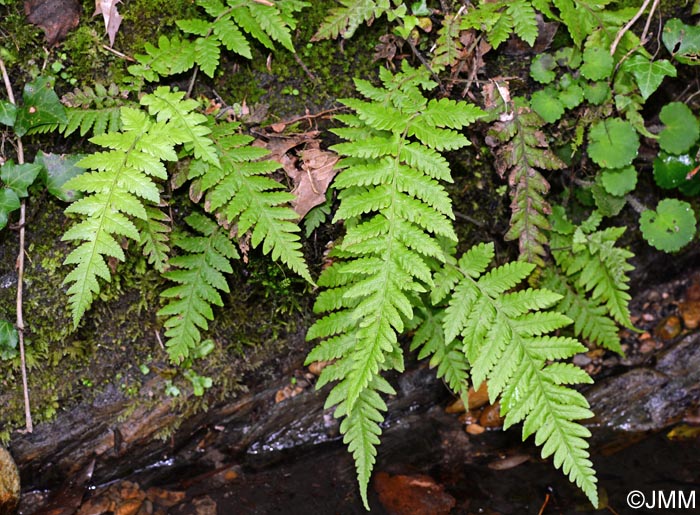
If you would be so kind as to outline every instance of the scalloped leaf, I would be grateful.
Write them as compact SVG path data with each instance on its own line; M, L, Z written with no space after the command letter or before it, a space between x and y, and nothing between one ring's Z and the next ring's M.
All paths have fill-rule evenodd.
M604 169L601 173L601 182L606 191L611 195L621 197L632 191L636 187L637 181L637 172L633 165L618 169Z
M630 165L637 154L639 146L639 136L631 123L618 118L613 118L600 121L593 125L589 133L589 139L588 154L595 163L604 168L620 168Z
M696 142L700 136L700 126L697 119L688 106L680 102L671 102L663 107L659 115L660 120L665 124L659 135L659 144L662 150L674 154L682 154L688 151Z
M645 210L640 217L640 228L645 239L654 247L665 252L674 252L679 250L690 242L694 238L696 230L696 220L695 215L689 203L673 199L663 199L657 206L656 210Z

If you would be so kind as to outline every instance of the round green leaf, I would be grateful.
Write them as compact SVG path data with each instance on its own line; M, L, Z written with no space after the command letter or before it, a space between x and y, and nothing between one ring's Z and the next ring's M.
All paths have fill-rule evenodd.
M609 78L612 74L614 63L613 59L606 47L595 45L590 45L585 48L583 55L583 64L580 69L581 74L586 78L595 81Z
M46 185L49 192L56 197L63 201L69 202L75 200L81 196L80 192L65 188L64 185L72 178L85 172L85 168L76 166L76 163L86 156L80 154L70 155L61 155L57 154L40 152L34 161L42 166L40 177Z
M0 359L6 360L14 358L17 354L18 334L14 325L3 319L0 319Z
M559 95L559 99L566 109L572 109L578 106L583 100L584 96L583 90L577 83L572 83L562 91Z
M557 64L553 56L547 53L536 55L531 64L530 71L530 76L537 82L545 84L552 82L556 76L553 70L556 68Z
M630 165L637 154L639 146L639 137L632 124L617 118L602 120L593 125L589 133L589 139L588 154L595 163L604 168L620 168Z
M591 191L598 211L601 215L610 217L618 215L626 203L626 199L623 197L613 195L607 192L600 179L592 186Z
M689 203L675 199L665 199L658 203L657 210L648 210L643 212L640 218L640 228L644 237L651 245L660 250L668 252L673 252L679 250L694 238L696 227L696 218Z
M610 87L607 82L603 81L598 82L585 83L583 87L585 99L592 104L599 105L605 102L609 97L611 92Z
M682 154L688 151L695 143L700 135L700 129L697 119L686 105L680 102L671 102L662 108L659 116L661 120L665 125L659 134L659 144L662 149L667 152L677 154Z
M531 102L532 109L544 119L548 123L552 123L558 120L564 113L564 107L561 101L556 97L551 89L544 90L539 90L532 95Z
M695 162L688 154L678 155L673 155L662 151L658 155L655 159L653 165L655 181L659 187L666 189L678 188L685 180L688 173L693 169Z
M620 169L605 169L601 174L601 182L606 192L612 195L620 197L625 195L636 188L637 178L637 170L632 166L628 166Z

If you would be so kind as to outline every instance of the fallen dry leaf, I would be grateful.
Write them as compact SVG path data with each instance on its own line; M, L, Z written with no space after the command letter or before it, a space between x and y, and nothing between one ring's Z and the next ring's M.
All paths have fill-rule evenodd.
M326 201L326 191L338 171L335 166L339 158L337 154L317 148L310 148L301 152L302 166L301 173L294 178L295 186L291 193L297 197L291 204L301 219L314 207Z
M46 42L49 47L54 46L65 38L68 32L78 25L81 9L78 0L25 0L24 5L25 13L29 22L39 27L45 32Z
M121 0L95 0L96 10L92 17L102 14L110 43L110 47L113 46L116 35L121 23L122 18L117 9L117 4L121 2Z

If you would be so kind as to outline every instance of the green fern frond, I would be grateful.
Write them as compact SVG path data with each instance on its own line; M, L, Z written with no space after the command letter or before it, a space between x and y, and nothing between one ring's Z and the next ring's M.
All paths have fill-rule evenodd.
M335 132L349 140L332 148L344 156L339 165L342 170L334 182L341 203L333 219L345 221L346 235L332 253L337 260L320 275L319 284L326 289L318 296L314 310L328 313L311 327L306 338L326 338L309 356L309 360L331 356L336 362L323 370L319 383L339 381L330 392L327 405L338 405L336 416L347 416L340 428L356 460L362 498L366 503L366 488L374 458L383 403L376 392L387 390L378 386L383 371L403 368L403 360L397 337L413 318L418 296L433 286L432 273L445 256L439 237L456 240L451 221L453 217L451 204L442 184L435 177L450 181L449 167L436 150L448 146L439 138L446 133L451 146L467 145L468 141L457 130L475 121L482 113L476 107L445 100L427 100L420 91L434 86L426 69L414 70L404 63L402 71L394 76L384 69L381 73L382 87L373 86L365 81L356 81L357 89L369 100L349 99L341 101L355 112L340 119L350 126Z
M538 35L538 29L535 11L529 0L516 0L508 2L506 11L513 20L513 28L516 35L531 46L533 46Z
M168 260L168 265L174 269L163 273L164 277L178 284L160 293L162 297L169 299L169 303L158 312L159 316L168 317L164 324L167 338L166 347L172 362L178 363L187 358L192 350L196 349L201 340L200 330L208 330L208 321L213 319L212 305L224 306L219 291L230 292L224 275L233 272L229 261L239 257L225 230L202 214L194 213L185 218L186 223L201 236L179 233L174 238L174 246L182 250L181 254Z
M210 163L191 168L190 179L198 179L202 192L206 193L206 208L223 216L228 223L236 224L238 237L242 237L246 232L251 231L251 244L254 248L262 244L263 253L270 254L273 259L281 261L303 278L313 284L312 279L302 253L296 214L288 205L294 198L280 183L268 176L282 165L276 162L262 159L269 153L266 149L250 146L254 138L237 133L238 123L225 126L215 127L211 135L219 157L220 166Z
M145 45L146 54L134 56L138 64L130 66L129 70L133 75L142 77L148 81L155 81L162 77L184 72L197 65L208 77L213 77L221 59L221 46L232 52L248 59L252 59L251 46L244 32L267 48L274 50L275 41L291 52L295 51L293 45L291 31L296 25L294 14L311 4L300 0L280 0L276 3L251 0L227 0L226 5L218 0L197 0L197 4L214 20L197 18L178 20L177 24L183 33L195 36L194 39L180 39L176 36L170 39L163 36L159 39L158 48L150 44Z
M154 234L147 251L154 264L162 259L164 230L158 226L152 211L150 220L147 207L160 205L160 193L154 179L167 180L167 174L163 161L174 161L178 159L175 147L182 144L192 146L197 153L198 145L206 147L200 140L208 130L203 124L206 118L192 113L193 101L183 101L181 94L169 92L168 88L159 88L151 95L145 95L141 100L142 105L148 106L153 118L143 111L127 107L121 109L122 131L93 136L90 141L109 150L95 153L82 159L77 165L91 170L68 181L64 187L84 193L83 197L69 206L65 212L81 215L84 219L69 229L62 240L83 242L67 256L64 264L76 265L63 282L70 285L68 292L75 327L100 289L98 278L108 281L112 278L104 258L109 257L124 261L124 254L118 238L126 237L149 246L149 236L138 229L146 228ZM135 225L135 218L144 221L139 226Z
M495 122L489 133L491 145L496 146L497 163L496 168L501 177L507 177L510 188L512 214L510 224L510 228L505 237L508 241L518 239L521 259L544 267L545 247L547 240L546 232L550 227L547 216L551 211L551 205L544 199L550 186L539 170L552 170L564 168L565 164L550 150L545 135L540 129L544 123L537 114L525 108L517 108L512 112L512 116L504 120Z
M523 439L535 433L535 443L542 447L543 458L553 455L554 465L568 475L569 479L580 487L596 507L598 503L595 473L589 458L587 438L591 432L575 421L592 417L586 400L580 393L563 385L593 382L584 371L570 365L548 362L569 357L586 348L573 338L547 336L552 332L571 323L569 318L557 312L541 311L560 301L560 295L544 289L505 293L508 289L524 280L534 268L532 263L518 262L494 268L489 273L481 274L486 258L493 256L493 244L480 244L473 248L459 261L461 278L454 288L443 323L446 342L454 332L462 337L462 350L468 358L475 389L488 379L490 401L501 398L501 411L505 418L504 428L523 421Z
M552 233L552 254L557 264L575 285L578 291L588 293L592 301L605 306L606 312L620 325L632 328L628 304L631 298L629 294L629 278L627 274L634 267L627 261L634 255L625 249L615 246L616 242L625 231L625 227L612 227L596 231L597 225L589 223L600 218L594 213L588 223L584 222L578 227L569 226L566 230L560 228L565 225L559 224ZM556 215L561 219L566 220L562 210L558 208Z
M448 14L442 19L442 24L438 32L432 59L430 64L431 68L435 73L439 73L447 68L457 64L465 50L460 38L462 14Z

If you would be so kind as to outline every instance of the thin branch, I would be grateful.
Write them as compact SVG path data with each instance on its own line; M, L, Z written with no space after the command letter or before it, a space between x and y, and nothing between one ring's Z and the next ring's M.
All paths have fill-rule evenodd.
M18 278L16 308L16 326L18 333L20 351L21 367L25 412L25 420L26 432L30 433L33 432L33 424L31 414L28 385L24 341L23 296L23 276L24 270L25 236L26 206L25 199L21 199L20 208L19 233L19 250L16 265L18 272ZM0 58L0 69L8 96L10 102L14 105L16 104L9 76L5 67L4 61ZM24 164L24 155L21 137L17 136L17 160L20 165Z
M643 4L633 18L623 27L619 30L611 46L610 53L611 57L615 52L617 47L625 33L632 27L645 11L648 5L651 0L645 0Z

